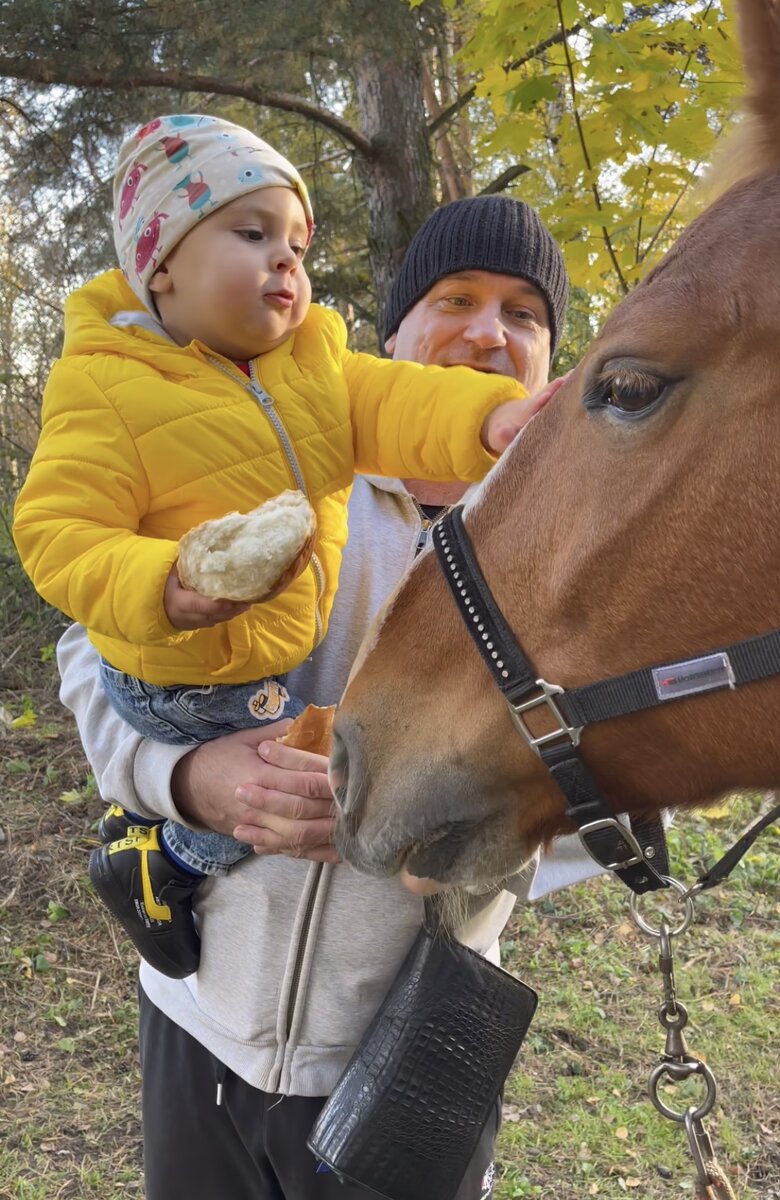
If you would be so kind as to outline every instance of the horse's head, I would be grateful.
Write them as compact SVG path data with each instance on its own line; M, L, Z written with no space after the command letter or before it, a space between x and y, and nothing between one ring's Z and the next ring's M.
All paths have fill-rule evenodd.
M541 677L570 688L651 664L683 660L778 626L778 534L780 514L780 93L780 3L756 0L742 6L744 57L753 80L754 168L690 227L667 257L617 309L566 386L509 451L466 511L465 525L493 594ZM540 843L567 829L563 798L543 765L517 735L506 706L466 632L432 553L422 556L387 608L364 649L337 716L333 772L342 808L337 841L346 857L365 870L386 874L406 862L413 873L453 883L470 883L514 871ZM765 788L780 785L780 683L776 678L736 692L717 692L598 725L583 734L582 753L616 812L649 813L664 807L699 803L736 787ZM545 718L536 716L528 724L545 733Z

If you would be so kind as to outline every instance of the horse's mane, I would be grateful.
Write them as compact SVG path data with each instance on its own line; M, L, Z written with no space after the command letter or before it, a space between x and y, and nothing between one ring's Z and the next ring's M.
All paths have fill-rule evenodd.
M702 188L708 201L713 201L734 185L780 166L780 0L742 0L738 5L738 16L742 54L747 84L743 115L717 154Z

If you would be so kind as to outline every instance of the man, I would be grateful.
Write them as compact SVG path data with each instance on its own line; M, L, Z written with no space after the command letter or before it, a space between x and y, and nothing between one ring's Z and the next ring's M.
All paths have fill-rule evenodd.
M98 683L96 654L79 627L71 627L58 646L63 701L73 710L103 797L135 812L171 817L254 842L258 855L200 890L201 963L196 975L177 982L141 965L140 1014L147 1200L224 1200L368 1199L368 1192L319 1171L304 1143L317 1114L388 988L421 924L421 901L392 880L366 879L339 863L331 842L331 801L323 760L268 740L280 727L229 735L191 750L142 741L110 708ZM505 196L460 200L436 212L413 239L390 298L386 348L394 357L444 365L461 364L515 376L533 393L545 383L564 319L568 285L561 253L533 210ZM350 534L327 639L310 660L289 675L289 686L302 698L321 705L337 702L368 622L422 547L431 521L465 493L463 485L358 478L350 503ZM474 898L462 941L497 960L497 940L516 897ZM456 1200L486 1200L491 1193L493 1146L501 1114L497 1105ZM532 885L537 894L593 872L578 858Z

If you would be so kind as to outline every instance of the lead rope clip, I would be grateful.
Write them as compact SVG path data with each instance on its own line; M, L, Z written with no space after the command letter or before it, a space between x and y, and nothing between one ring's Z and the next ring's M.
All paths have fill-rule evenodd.
M631 895L630 910L633 921L642 932L659 942L658 968L663 982L663 1000L659 1008L658 1019L666 1034L665 1047L660 1062L651 1072L648 1083L648 1092L653 1105L664 1117L684 1125L690 1152L696 1169L695 1200L737 1200L734 1193L715 1157L711 1140L703 1124L704 1119L713 1109L717 1093L715 1077L707 1064L689 1051L683 1032L688 1022L688 1012L677 996L674 971L673 938L684 933L691 924L694 914L693 900L697 888L687 889L672 877L665 877L669 886L677 892L684 906L684 913L680 922L672 928L662 919L658 927L651 925L639 912L637 895ZM682 1112L670 1107L659 1095L659 1084L666 1076L672 1082L686 1080L695 1075L701 1076L706 1088L704 1098L698 1106L691 1106Z

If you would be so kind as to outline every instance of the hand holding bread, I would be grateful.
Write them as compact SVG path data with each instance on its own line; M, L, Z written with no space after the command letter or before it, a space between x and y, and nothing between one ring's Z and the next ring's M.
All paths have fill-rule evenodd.
M232 513L197 526L182 537L179 544L179 558L166 584L164 603L170 623L180 631L208 627L241 615L251 604L271 600L287 588L307 566L314 546L316 523L313 511L302 493L287 491L246 514Z

